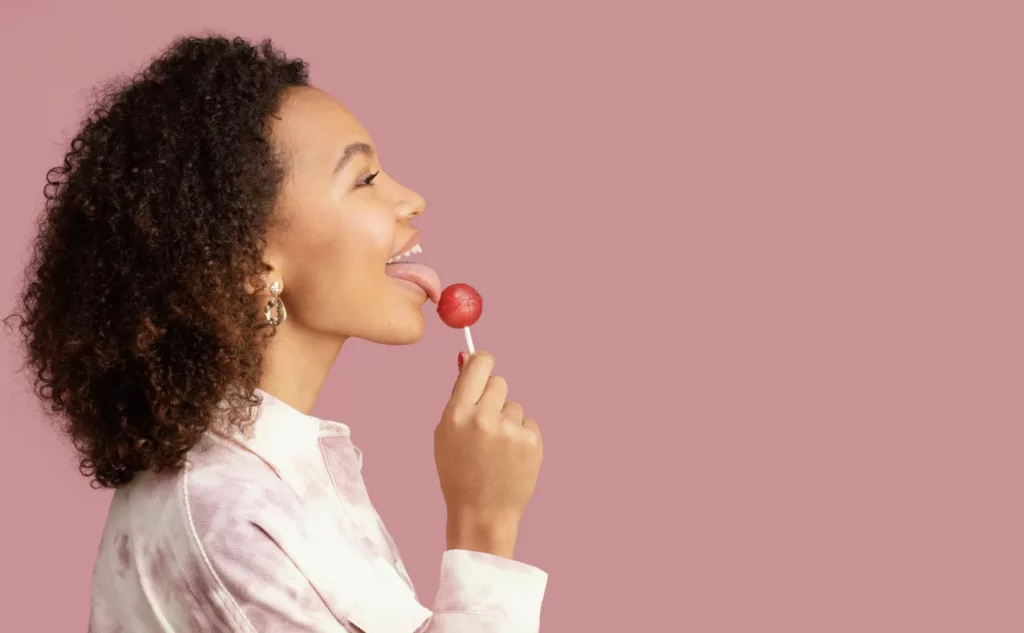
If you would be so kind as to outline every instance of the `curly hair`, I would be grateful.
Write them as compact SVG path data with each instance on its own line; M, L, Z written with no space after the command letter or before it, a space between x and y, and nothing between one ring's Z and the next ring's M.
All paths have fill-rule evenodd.
M19 303L6 324L18 323L35 392L61 424L80 456L80 469L96 488L127 484L139 472L182 468L192 446L219 420L243 427L260 401L256 391L270 329L258 315L251 288L260 288L265 271L261 258L285 164L268 139L268 125L288 87L308 85L308 65L277 51L268 39L257 46L241 38L189 37L177 40L137 76L119 81L103 90L59 166L48 172L46 199Z

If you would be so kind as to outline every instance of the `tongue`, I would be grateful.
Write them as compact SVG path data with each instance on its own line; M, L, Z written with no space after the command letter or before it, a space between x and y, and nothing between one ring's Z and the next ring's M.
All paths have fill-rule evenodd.
M388 276L413 283L423 288L430 300L436 303L440 297L441 285L437 272L428 266L416 263L394 263L386 266L385 271Z

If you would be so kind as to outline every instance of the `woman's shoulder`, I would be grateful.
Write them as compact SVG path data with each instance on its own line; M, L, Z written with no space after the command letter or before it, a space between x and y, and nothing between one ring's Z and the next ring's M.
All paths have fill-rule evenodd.
M265 461L232 439L211 434L204 437L190 452L185 466L177 471L139 473L129 484L118 489L114 496L107 521L107 530L117 534L135 533L135 540L173 544L180 556L190 553L205 561L229 544L253 535L251 526L263 524L267 519L297 513L300 500Z
M211 526L241 525L257 521L259 513L278 511L291 512L297 500L293 492L262 459L230 439L212 435L203 438L190 452L185 466L175 471L139 473L130 483L116 490L107 520L108 528L120 525L153 537L164 534L172 535L179 540L190 538L201 545L202 538Z
M190 453L189 464L182 472L182 498L192 530L201 542L207 538L211 528L225 529L233 525L261 524L267 516L294 514L302 502L269 464L242 444L230 438L212 434L205 437Z
M254 511L274 512L272 503L259 508L255 498L276 499L281 512L287 511L288 496L270 467L243 448L212 438L205 438L191 453L184 469L138 473L131 482L117 489L112 501L94 571L91 616L97 630L104 630L104 622L133 622L137 630L148 630L159 612L162 618L186 630L243 630L241 613L229 597L232 592L217 568L224 568L224 556L264 537L259 530L253 529ZM192 595L220 596L219 600L197 602L187 598Z

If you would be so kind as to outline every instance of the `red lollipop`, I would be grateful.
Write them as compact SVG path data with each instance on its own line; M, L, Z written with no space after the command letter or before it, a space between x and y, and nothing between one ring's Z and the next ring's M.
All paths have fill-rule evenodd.
M442 321L451 328L463 328L470 356L475 353L472 337L469 328L478 321L482 313L483 303L481 295L472 287L463 283L456 283L445 288L441 294L437 306L437 311Z

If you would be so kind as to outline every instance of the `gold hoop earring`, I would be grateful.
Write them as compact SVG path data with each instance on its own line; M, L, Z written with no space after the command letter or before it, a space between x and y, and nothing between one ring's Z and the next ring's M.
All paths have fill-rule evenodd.
M282 290L280 282L274 281L270 286L271 298L266 305L264 315L267 322L271 325L275 327L284 322L287 318L287 312L284 304L279 296Z

